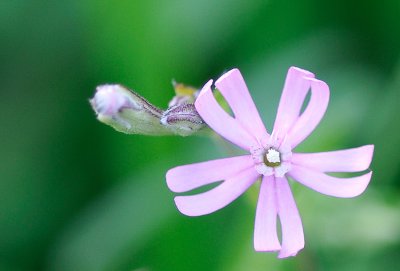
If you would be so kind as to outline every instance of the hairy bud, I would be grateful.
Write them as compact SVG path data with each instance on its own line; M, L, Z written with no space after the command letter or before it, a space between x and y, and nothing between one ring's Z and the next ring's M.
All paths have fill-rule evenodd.
M115 84L117 85L102 85L97 87L95 95L90 101L92 107L96 113L99 121L111 126L118 131L130 134L157 135L164 135L173 134L170 130L163 126L160 121L163 111L154 106L145 99L136 93L128 89L121 85Z
M95 95L90 101L93 109L96 112L98 120L112 127L118 131L130 134L137 134L157 136L166 135L173 135L188 136L194 134L206 125L197 112L193 103L196 97L197 90L182 84L173 83L175 89L176 95L170 103L169 108L165 111L159 109L135 92L117 84L113 85L102 85L97 87Z
M196 110L194 104L179 104L171 107L165 111L161 118L161 123L176 134L178 135L185 136L191 135L203 128L207 126Z

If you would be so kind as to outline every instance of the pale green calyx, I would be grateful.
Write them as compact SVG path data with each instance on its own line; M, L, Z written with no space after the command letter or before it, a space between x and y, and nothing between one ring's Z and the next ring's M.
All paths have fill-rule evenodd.
M102 85L97 87L95 95L90 101L93 109L96 112L98 120L112 127L118 131L130 134L137 134L157 136L166 135L177 135L186 136L190 135L204 127L205 123L201 119L196 110L193 104L177 104L164 111L156 107L138 94L128 89L121 85L116 84L114 85Z

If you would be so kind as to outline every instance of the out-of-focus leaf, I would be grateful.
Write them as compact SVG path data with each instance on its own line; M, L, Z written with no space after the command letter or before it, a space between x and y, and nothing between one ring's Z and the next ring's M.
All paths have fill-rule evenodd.
M375 172L376 187L396 183L398 188L400 185L398 178L400 173L400 162L399 158L400 148L399 140L400 126L397 119L400 114L400 67L399 65L394 74L392 82L387 85L382 85L376 95L375 101L370 103L370 110L367 116L370 121L366 123L363 127L367 137L376 144L375 151L375 156L371 167Z
M341 147L345 147L356 138L360 141L360 137L366 138L361 131L353 127L361 127L364 122L369 122L367 114L370 110L370 106L374 98L374 91L381 86L382 75L367 66L356 65L341 55L343 51L350 52L357 49L346 33L339 33L327 30L305 38L300 42L282 49L272 57L260 58L257 62L252 61L244 67L244 74L254 100L269 130L271 130L276 113L287 70L291 66L296 66L313 71L319 79L326 81L330 87L331 97L327 112L320 124L307 140L300 145L297 151L321 151ZM340 42L335 42L340 37Z
M48 259L50 270L70 271L113 270L113 266L132 257L152 236L156 232L167 225L168 220L175 209L171 196L164 182L164 173L159 169L164 168L160 165L148 169L144 174L136 174L130 180L117 187L95 202L80 215L75 222L70 225L52 249ZM138 179L145 180L137 183Z
M376 189L370 188L362 195L357 198L347 200L334 198L321 195L312 195L313 191L305 188L298 194L297 198L301 203L301 209L306 231L311 248L317 251L323 247L327 247L339 249L344 248L360 251L385 248L385 246L394 245L400 241L400 214L398 211L400 204L399 200L393 203L388 203L385 198L388 194L384 194L380 191ZM392 196L397 195L394 192Z

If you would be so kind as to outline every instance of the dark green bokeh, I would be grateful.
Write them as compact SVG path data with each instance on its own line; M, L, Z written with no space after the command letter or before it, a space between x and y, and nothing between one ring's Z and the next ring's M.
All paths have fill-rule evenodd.
M396 270L400 264L399 123L397 119L400 113L400 5L398 0L378 1L226 1L173 1L42 1L0 1L0 75L2 86L0 94L1 141L0 164L0 270L71 270L75 271L108 270L387 270ZM311 70L331 86L331 99L327 114L314 134L298 148L302 151L320 151L375 144L374 173L370 187L361 197L347 200L326 197L294 183L293 188L305 228L306 248L295 258L280 261L272 254L253 252L252 241L256 188L223 210L205 217L191 218L181 215L175 208L172 194L165 185L165 172L173 166L227 156L226 148L207 138L190 138L127 136L97 122L88 102L97 84L120 83L132 88L158 106L164 108L173 94L171 79L199 86L234 66L240 68L267 126L271 128L287 68L292 65Z

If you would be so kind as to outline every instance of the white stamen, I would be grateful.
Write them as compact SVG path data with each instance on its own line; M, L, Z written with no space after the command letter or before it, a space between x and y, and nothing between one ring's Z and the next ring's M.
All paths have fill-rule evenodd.
M266 156L267 160L271 163L278 163L282 162L280 160L280 153L274 149L273 150L272 148L267 151Z

